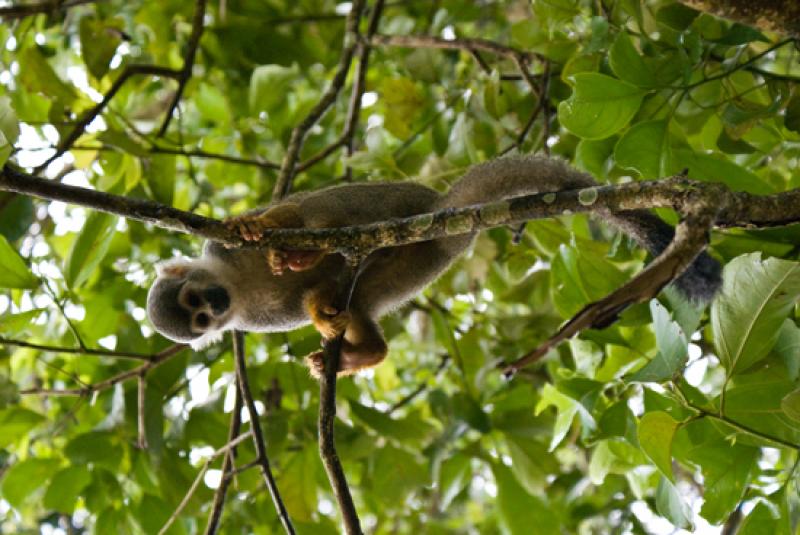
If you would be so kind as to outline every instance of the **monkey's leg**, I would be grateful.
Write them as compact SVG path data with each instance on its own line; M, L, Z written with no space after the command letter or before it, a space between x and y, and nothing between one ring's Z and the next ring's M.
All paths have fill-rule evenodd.
M298 204L287 202L260 212L249 213L226 219L225 224L230 230L237 231L245 241L256 241L261 239L265 230L279 228L303 228L305 224ZM273 274L280 275L288 269L294 271L304 271L315 267L325 255L324 251L283 250L274 248L268 248L265 253L266 260Z
M379 327L375 321L359 311L353 310L350 314L350 320L344 332L338 376L350 375L360 370L377 365L387 356L387 346ZM306 357L306 362L313 377L319 378L323 372L323 363L324 355L323 351L318 351Z

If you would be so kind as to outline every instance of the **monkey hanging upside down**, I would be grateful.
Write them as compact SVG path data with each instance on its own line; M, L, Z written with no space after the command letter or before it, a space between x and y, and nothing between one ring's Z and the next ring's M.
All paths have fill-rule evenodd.
M247 248L229 249L209 241L199 259L176 258L159 265L157 278L148 294L147 312L155 329L169 339L202 347L217 340L227 330L274 332L289 330L312 323L325 339L344 333L339 374L344 375L378 364L386 357L387 346L377 320L405 303L443 273L472 242L475 233L376 250L357 281L348 311L335 308L337 282L346 267L343 256L319 251L260 250ZM265 228L322 228L358 225L536 193L585 188L598 185L589 175L576 171L559 160L532 156L497 159L472 167L443 195L423 185L405 182L349 184L290 196L273 205L226 221L246 240L258 240ZM638 210L603 214L604 218L629 235L654 255L660 254L672 239L673 229L650 212ZM719 263L703 252L674 284L686 297L698 301L709 301L721 284ZM322 373L321 350L306 357L313 376Z

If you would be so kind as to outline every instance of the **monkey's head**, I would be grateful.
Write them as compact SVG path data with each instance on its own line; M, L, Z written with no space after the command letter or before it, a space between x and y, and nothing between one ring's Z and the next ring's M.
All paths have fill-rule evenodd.
M232 319L231 292L226 288L227 284L203 265L203 261L179 258L157 265L157 277L148 294L147 303L147 313L152 324L159 333L176 342L190 343L196 349L204 347L218 340Z

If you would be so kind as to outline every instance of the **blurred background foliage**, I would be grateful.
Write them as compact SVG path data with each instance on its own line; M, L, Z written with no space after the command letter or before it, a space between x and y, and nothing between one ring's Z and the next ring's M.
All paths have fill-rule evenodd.
M657 301L634 307L605 330L583 333L508 383L496 367L531 350L581 307L609 292L643 266L644 254L594 220L576 216L529 223L517 247L506 229L481 234L472 252L414 302L383 321L391 356L376 369L339 382L338 446L365 529L371 533L620 533L798 533L797 467L800 444L800 227L715 230L710 251L725 264L725 289L712 306L701 309L665 290ZM469 165L509 152L549 152L609 183L662 177L688 169L689 176L760 194L800 187L800 52L796 41L704 15L669 0L387 1L377 28L379 35L432 36L462 44L475 37L501 44L501 53L376 44L372 49L352 155L338 149L297 174L294 190L317 189L343 180L416 180L443 189ZM148 326L143 309L155 262L176 254L197 254L199 240L71 206L0 193L0 531L7 533L157 533L177 507L211 453L226 443L234 386L230 340L199 352L183 351L122 381L119 375L142 365L120 353L155 354L169 345ZM0 36L0 161L12 161L56 180L149 199L220 218L267 203L292 130L321 98L341 57L348 4L319 0L210 0L197 53L176 112L163 137L158 134L178 86L173 76L131 75L63 155L48 162L86 115L132 64L182 70L197 3L184 0L67 2L39 13L7 14ZM320 343L311 327L288 333L248 336L248 365L279 487L298 532L320 534L338 531L337 509L316 450L317 387L300 360ZM280 533L282 529L256 468L236 473L220 525L223 533ZM345 128L353 79L352 71L337 101L306 137L301 164L338 140ZM220 475L218 457L167 533L202 533ZM247 467L255 453L249 440L239 446L236 467ZM137 375L144 377L144 403L138 403Z

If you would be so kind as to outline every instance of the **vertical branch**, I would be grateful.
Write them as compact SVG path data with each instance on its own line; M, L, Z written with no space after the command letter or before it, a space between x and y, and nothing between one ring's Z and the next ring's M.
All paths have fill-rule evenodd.
M137 390L137 402L138 400L137 420L138 440L137 444L138 448L143 450L148 447L146 436L145 416L146 392L146 382L145 373L144 371L138 375Z
M347 18L344 42L344 48L333 80L319 101L300 124L293 129L288 148L283 160L273 191L273 200L277 201L284 197L289 191L292 179L296 173L296 167L300 152L304 144L305 136L335 101L341 89L344 85L358 42L358 25L365 0L356 0L352 3L351 10Z
M320 454L335 496L340 508L346 533L350 535L361 535L362 533L358 516L335 445L334 426L336 415L336 379L339 366L342 343L342 336L325 342L323 349L324 353L323 362L324 372L320 378L320 404L318 424Z
M218 529L224 507L226 493L232 479L233 469L233 461L235 454L235 448L231 448L225 455L222 466L220 483L215 493L212 507L204 535L212 535L216 534ZM231 417L231 421L228 438L229 443L239 435L241 424L241 412L243 404L241 393L237 386L235 394L235 403Z
M204 20L206 9L206 0L196 0L195 5L195 10L192 22L192 31L189 40L183 66L180 72L178 82L178 87L156 137L163 137L166 132L175 110L179 103L187 83L191 76L200 40L204 30Z
M233 348L237 380L240 393L244 403L248 410L257 460L279 517L287 534L294 535L295 531L282 500L271 470L259 418L249 385L247 377L245 358L244 333L240 331L233 331Z

